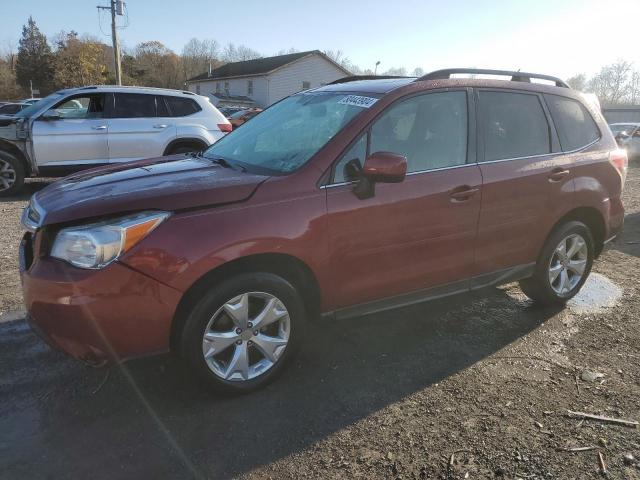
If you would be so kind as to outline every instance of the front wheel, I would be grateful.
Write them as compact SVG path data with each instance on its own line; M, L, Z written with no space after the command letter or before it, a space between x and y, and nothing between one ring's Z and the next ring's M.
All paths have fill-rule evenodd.
M593 236L587 226L577 221L570 221L556 228L547 240L538 259L533 277L519 281L524 293L530 298L543 305L554 305L563 304L576 295L585 282L591 270L594 256Z
M9 196L13 195L19 192L23 185L25 177L25 171L23 163L16 157L6 152L0 152L0 197Z
M218 391L233 393L247 392L263 386L275 378L283 369L298 339L304 318L304 308L296 289L283 278L270 273L255 273L235 276L210 289L197 304L186 321L181 339L181 352L198 376L210 387Z

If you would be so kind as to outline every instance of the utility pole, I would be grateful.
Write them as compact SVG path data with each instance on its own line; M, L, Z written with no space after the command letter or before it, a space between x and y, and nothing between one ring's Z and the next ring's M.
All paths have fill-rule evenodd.
M122 85L121 74L121 59L116 22L116 15L123 15L124 3L122 0L110 0L110 7L100 6L96 8L106 10L110 10L111 18L111 22L112 38L115 62L116 85Z

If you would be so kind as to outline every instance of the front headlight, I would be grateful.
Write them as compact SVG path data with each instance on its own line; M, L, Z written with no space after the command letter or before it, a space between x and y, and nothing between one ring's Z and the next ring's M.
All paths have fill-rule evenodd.
M170 215L166 212L142 212L140 213L106 221L75 227L65 228L59 231L55 238L50 256L66 261L79 268L94 269L106 266L131 248L146 236Z

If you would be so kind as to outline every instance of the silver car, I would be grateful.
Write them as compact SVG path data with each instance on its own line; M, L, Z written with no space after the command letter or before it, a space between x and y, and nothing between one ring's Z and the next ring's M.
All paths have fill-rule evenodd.
M58 176L82 169L108 164L179 153L186 153L204 149L232 130L230 123L207 98L190 92L153 88L137 87L93 86L68 89L56 92L25 108L11 117L0 118L0 196L11 195L20 189L26 176Z
M640 157L640 123L627 122L629 123L614 123L609 125L620 146L627 150L629 159Z

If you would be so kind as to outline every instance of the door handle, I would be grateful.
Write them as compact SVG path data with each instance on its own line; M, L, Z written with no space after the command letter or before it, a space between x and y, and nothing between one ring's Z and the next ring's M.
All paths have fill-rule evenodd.
M98 126L93 126L92 129L97 130L106 130L107 128L107 126L105 125L102 125Z
M168 125L164 124L157 124L152 126L154 127L152 128L159 129L163 129L168 127Z
M548 178L550 182L556 182L560 181L570 173L569 169L556 168L549 174Z
M462 202L467 200L477 193L479 190L479 188L474 188L465 185L465 186L458 187L454 189L450 192L450 198L452 202Z

